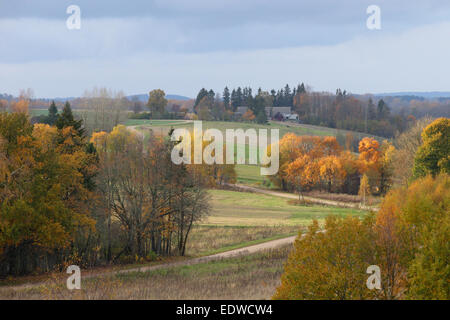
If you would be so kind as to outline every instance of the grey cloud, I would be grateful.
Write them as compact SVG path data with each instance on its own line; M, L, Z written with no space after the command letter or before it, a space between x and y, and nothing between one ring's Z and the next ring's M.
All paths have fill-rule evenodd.
M374 0L351 1L319 0L313 1L265 0L229 1L179 0L132 1L30 1L21 0L0 2L0 38L4 39L4 48L0 52L0 62L22 62L39 60L118 57L145 51L194 53L198 52L233 51L294 47L308 45L328 45L350 40L358 36L367 36L370 32L365 27L365 8ZM376 1L382 8L382 33L388 34L419 26L424 23L435 23L448 18L450 2L434 0L413 5L409 1L382 0ZM65 28L66 6L75 2L82 8L82 29L78 31L69 31Z
M369 38L363 37L335 45L247 51L236 52L232 54L225 52L187 54L144 52L123 58L69 60L8 64L0 64L0 79L9 79L0 85L7 92L17 93L19 88L30 87L34 88L37 96L44 97L81 95L84 89L97 85L124 90L128 93L141 93L153 88L162 88L167 92L194 96L199 89L204 86L220 91L226 85L233 87L240 85L248 85L265 88L281 87L287 83L294 84L304 81L317 90L326 90L333 91L338 87L357 93L395 91L425 91L448 90L447 76L450 72L450 65L446 62L450 48L450 43L440 40L450 33L450 22L413 29L407 32L383 37L377 36Z
M306 23L318 23L328 25L347 24L360 18L369 4L375 4L380 6L388 19L396 20L404 24L427 22L431 19L449 19L448 14L442 16L442 12L448 11L450 7L449 1L445 0L412 1L404 0L276 0L135 0L15 0L13 1L1 1L0 6L0 18L10 18L31 17L45 19L64 19L67 5L76 4L81 7L83 14L86 18L131 17L151 17L161 19L168 19L176 22L185 21L192 25L201 26L216 27L250 23L255 21L270 23L293 21L302 21Z

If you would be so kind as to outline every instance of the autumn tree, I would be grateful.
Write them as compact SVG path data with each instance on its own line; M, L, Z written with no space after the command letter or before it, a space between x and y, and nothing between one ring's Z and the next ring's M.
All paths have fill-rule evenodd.
M188 165L188 168L195 168L195 172L196 172L206 178L203 181L207 187L214 188L220 186L231 183L236 183L237 175L235 169L235 165L231 164L209 163L204 162L200 164L194 164ZM203 140L202 145L202 154L205 154L206 150L214 141L211 142ZM191 142L191 146L194 145L195 137L198 133L194 131L190 134ZM209 154L212 158L216 156L216 149L212 149ZM191 148L191 159L194 159L194 148Z
M256 117L255 116L252 110L248 109L242 116L242 118L246 121L250 122L254 121Z
M346 173L340 160L338 157L332 155L321 158L318 162L320 178L324 181L327 186L327 191L330 192L332 191L332 185L339 185L343 183Z
M416 180L407 188L405 187L391 191L386 197L377 216L378 245L384 250L380 251L380 267L385 270L385 285L388 297L407 297L413 299L448 299L450 295L450 284L444 279L449 279L450 273L448 266L448 258L449 246L447 240L449 236L449 214L450 184L449 175L441 174L434 179L430 176Z
M349 151L344 151L339 154L339 158L345 172L345 177L342 185L341 192L349 194L358 194L360 178L358 163L358 160L356 155Z
M431 173L434 176L441 172L446 173L450 173L450 119L446 118L440 118L431 123L423 130L422 135L423 143L418 150L415 158L413 171L414 177L421 177Z
M70 260L72 255L79 253L78 239L94 230L95 222L89 215L87 204L90 198L89 191L85 188L83 172L89 157L82 148L70 154L65 152L67 139L60 139L60 135L66 135L56 128L41 124L32 126L24 113L0 114L0 132L2 165L0 167L0 261L0 274L22 274L37 270L50 270L55 264Z
M136 257L144 258L152 252L161 255L170 255L175 248L177 253L184 254L187 239L193 224L200 219L208 210L207 195L205 189L205 175L195 175L188 167L175 165L171 160L171 152L175 143L164 138L152 135L145 141L124 126L119 125L110 133L98 133L93 136L91 141L98 151L101 164L101 171L97 178L99 189L103 195L104 205L107 214L108 232L112 229L110 225L114 220L119 222L123 231L124 241L120 250L113 255L110 248L106 254L113 257L109 259L116 260L123 256L132 258ZM112 240L108 237L108 247Z
M285 266L280 285L277 289L273 298L285 300L322 299L338 300L357 299L365 299L373 297L373 293L365 286L367 277L366 270L368 266L376 263L373 253L374 234L373 229L374 221L373 216L369 215L363 220L353 217L344 218L333 216L326 217L324 232L320 229L317 221L313 222L305 235L300 233L295 241L293 249Z
M158 118L162 116L165 112L165 108L168 102L166 98L165 97L165 93L163 90L159 89L154 89L156 90L152 90L149 94L149 99L147 105L149 108L152 114L153 119L154 118Z
M366 199L370 196L370 189L369 180L367 176L367 175L364 174L361 178L360 186L358 194L359 194L362 199L362 203L365 207L366 203Z
M358 151L359 149L359 169L361 174L366 174L369 179L369 183L371 192L379 192L379 179L380 181L379 172L380 158L381 156L380 145L378 141L372 138L367 137L360 140Z
M306 234L299 234L294 244L294 249L289 257L281 279L281 284L273 298L278 299L448 299L450 294L448 259L449 245L447 240L450 235L449 218L450 181L448 174L440 174L434 178L430 175L413 182L410 186L390 191L385 198L378 213L368 215L364 218L328 216L322 230L315 220ZM365 270L372 265L380 267L381 285L380 290L369 290L366 285L368 277Z
M29 104L28 100L22 99L18 100L11 103L11 109L13 111L11 112L28 114L29 108Z
M392 187L393 183L393 164L395 151L395 147L389 142L385 140L382 144L380 148L381 155L379 160L379 164L378 168L379 172L379 186L380 194L384 195Z
M417 151L422 144L422 139L421 135L423 130L427 126L433 121L431 118L426 117L416 121L412 127L398 136L395 140L394 143L396 150L393 156L393 174L395 177L394 184L401 186L405 186L409 183L413 173L414 161Z
M317 178L316 172L312 167L314 164L311 163L311 158L307 155L302 155L288 165L285 171L287 181L294 186L297 191L299 195L299 201L303 196L302 191L308 187L314 184Z
M8 101L5 99L0 99L0 112L6 112L8 107Z
M290 163L294 161L301 155L302 155L302 151L299 147L301 142L301 138L293 133L288 133L283 136L283 138L278 142L279 146L279 164L280 168L277 174L269 177L272 182L283 190L287 190L286 170Z

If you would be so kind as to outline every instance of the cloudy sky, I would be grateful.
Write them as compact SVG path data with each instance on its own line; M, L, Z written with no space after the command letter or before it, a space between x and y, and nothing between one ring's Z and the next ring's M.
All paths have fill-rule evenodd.
M168 93L194 97L202 86L221 92L226 84L230 87L245 86L273 88L305 82L315 90L333 91L339 87L354 93L410 91L450 91L450 1L446 0L233 0L29 0L0 0L0 91L16 95L21 88L33 88L36 97L79 96L87 89L97 85L124 91L128 94L143 93L155 88L162 88ZM381 30L370 30L365 26L368 15L365 11L369 5L378 5L381 10ZM67 30L67 7L74 4L81 8L81 30Z

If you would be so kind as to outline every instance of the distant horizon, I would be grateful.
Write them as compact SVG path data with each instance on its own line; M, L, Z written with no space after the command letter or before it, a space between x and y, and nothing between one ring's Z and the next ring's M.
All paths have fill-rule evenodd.
M362 96L366 95L379 96L388 96L392 97L399 96L416 96L430 99L437 98L445 98L450 97L450 91L399 91L391 92L369 93L357 93L349 91L342 88L340 89L345 90L350 94ZM35 99L49 100L53 99L58 100L70 99L74 99L82 97L82 95L76 96L72 95L70 96L39 97L36 96L32 98ZM169 99L176 99L172 97L176 96L184 99L178 99L180 100L188 100L195 99L197 95L192 96L188 96L176 93L166 93L166 97L170 97ZM148 96L149 92L145 92L143 93L137 93L129 94L125 93L125 96L128 97L144 95ZM2 94L11 95L15 98L19 96L8 92L1 93ZM332 94L334 93L330 91L321 91L311 90L314 92L328 92ZM214 92L222 95L222 91L216 91ZM234 88L229 87L230 91ZM209 87L204 89L210 89Z

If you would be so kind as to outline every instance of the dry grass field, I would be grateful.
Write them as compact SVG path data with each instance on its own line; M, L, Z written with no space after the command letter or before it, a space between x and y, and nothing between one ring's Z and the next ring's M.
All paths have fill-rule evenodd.
M244 247L259 243L286 237L297 234L302 228L298 226L255 226L251 227L247 226L208 226L200 225L193 228L187 247L187 256L202 256Z
M12 289L0 288L0 299L90 299L228 299L244 300L249 299L270 299L273 295L276 288L280 283L280 279L284 265L292 246L286 246L249 255L236 257L192 265L174 267L145 272L138 272L83 280L81 290L68 291L65 285L50 279L46 284L33 288Z

